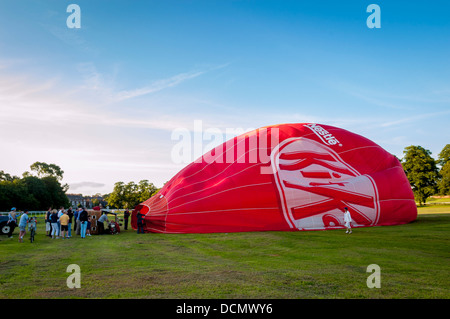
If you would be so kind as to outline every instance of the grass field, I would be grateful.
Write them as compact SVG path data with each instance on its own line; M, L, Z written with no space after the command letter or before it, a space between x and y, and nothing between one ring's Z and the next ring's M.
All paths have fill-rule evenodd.
M69 240L51 239L45 236L44 225L40 222L35 243L31 244L28 239L23 243L18 243L18 228L14 234L14 238L0 237L0 298L215 298L283 299L298 298L410 298L430 299L450 297L449 263L450 259L450 205L420 207L417 221L406 225L364 228L357 229L349 236L343 230L296 232L271 232L169 235L165 234L137 234L131 230L115 235L94 236L82 239L77 236ZM66 282L69 275L66 271L69 264L78 264L81 270L81 288L68 289ZM366 267L371 264L377 264L381 270L381 288L368 288L366 282L369 274Z

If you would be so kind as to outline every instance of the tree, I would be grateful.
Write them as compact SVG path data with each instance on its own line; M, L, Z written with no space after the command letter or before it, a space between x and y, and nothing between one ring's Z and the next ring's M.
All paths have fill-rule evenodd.
M436 193L437 189L437 182L439 174L436 162L431 156L431 152L420 146L407 146L404 151L404 156L402 160L403 168L412 188L415 197L420 205L425 204L427 198Z
M41 178L30 174L24 173L22 178L8 174L2 171L0 173L0 210L4 211L8 210L12 207L17 207L18 209L41 210L46 210L49 206L58 207L63 206L67 208L70 204L66 195L68 185L61 185L59 178L63 177L57 175L62 173L61 169L55 176L51 175L48 175Z
M438 157L438 163L441 167L440 172L440 179L438 183L439 193L442 195L446 195L450 194L450 144L447 144L439 154Z
M21 179L20 182L23 186L26 194L25 197L28 197L28 203L22 203L22 207L26 207L31 208L32 206L34 210L46 210L51 202L51 194L50 194L46 184L43 180L38 178L34 176L29 176Z
M98 206L99 206L100 202L98 198L93 198L91 202L93 206L93 207Z
M10 174L6 173L2 170L0 172L0 181L12 181L16 179L19 179L19 177L15 176L11 176Z
M159 190L151 183L147 180L141 180L138 184L131 182L126 184L123 182L117 182L114 187L113 192L105 197L108 203L111 208L125 208L129 209L133 208L140 203L146 200Z
M62 171L60 167L54 164L48 164L44 162L34 162L30 167L31 170L35 172L40 177L52 176L61 181L63 177L64 171Z
M442 168L446 163L450 162L450 144L447 144L442 150L439 154L438 157L438 163Z
M45 184L50 195L50 202L43 208L47 207L69 207L70 203L66 195L66 192L68 188L68 184L61 185L60 181L54 176L47 176L41 179Z
M142 202L146 200L158 192L158 188L152 183L148 183L150 182L147 180L141 180L138 185L139 195L139 202Z

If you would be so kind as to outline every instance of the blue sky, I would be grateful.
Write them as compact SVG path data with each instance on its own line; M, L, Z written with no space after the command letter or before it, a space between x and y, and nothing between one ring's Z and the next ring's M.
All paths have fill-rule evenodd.
M399 157L407 145L420 145L430 150L435 157L450 140L450 4L444 1L194 1L55 0L51 1L1 0L0 6L0 146L2 153L0 169L20 176L36 160L60 165L65 172L64 182L71 184L69 192L89 194L111 192L114 182L147 179L160 186L184 166L171 161L170 152L176 142L171 139L171 133L178 128L194 129L194 121L202 120L203 128L256 128L267 125L290 122L316 122L341 127L367 137ZM366 7L372 3L379 4L381 11L381 29L368 29ZM79 4L81 11L81 29L69 29L66 24L68 4Z

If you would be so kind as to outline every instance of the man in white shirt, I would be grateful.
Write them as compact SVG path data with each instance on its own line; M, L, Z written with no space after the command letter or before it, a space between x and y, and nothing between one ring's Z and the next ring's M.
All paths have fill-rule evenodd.
M347 228L346 233L352 233L351 225L352 219L347 207L345 207L344 210L344 224L346 228Z

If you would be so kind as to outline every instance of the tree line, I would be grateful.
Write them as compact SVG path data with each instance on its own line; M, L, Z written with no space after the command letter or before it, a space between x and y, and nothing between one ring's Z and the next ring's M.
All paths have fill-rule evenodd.
M30 170L23 173L22 177L13 176L0 170L0 211L9 211L13 206L19 209L38 210L46 210L50 207L69 207L69 201L65 193L69 187L67 184L62 185L61 181L63 177L63 172L60 167L54 164L49 164L41 162L36 162L30 166Z
M432 156L430 151L420 146L407 146L403 152L404 156L401 161L403 168L412 188L416 200L420 205L425 204L427 199L431 196L436 195L450 195L450 144L447 144L438 155L437 161Z
M69 184L61 184L64 172L57 164L48 164L44 162L35 162L30 166L30 170L23 173L21 177L11 175L0 170L0 211L9 211L12 207L16 207L20 210L27 209L33 211L47 210L50 207L56 208L63 207L69 207L70 203L66 193L69 188ZM155 185L147 180L142 180L138 183L130 182L129 183L117 182L112 192L103 196L110 208L126 208L131 209L140 203L146 200L159 191Z

